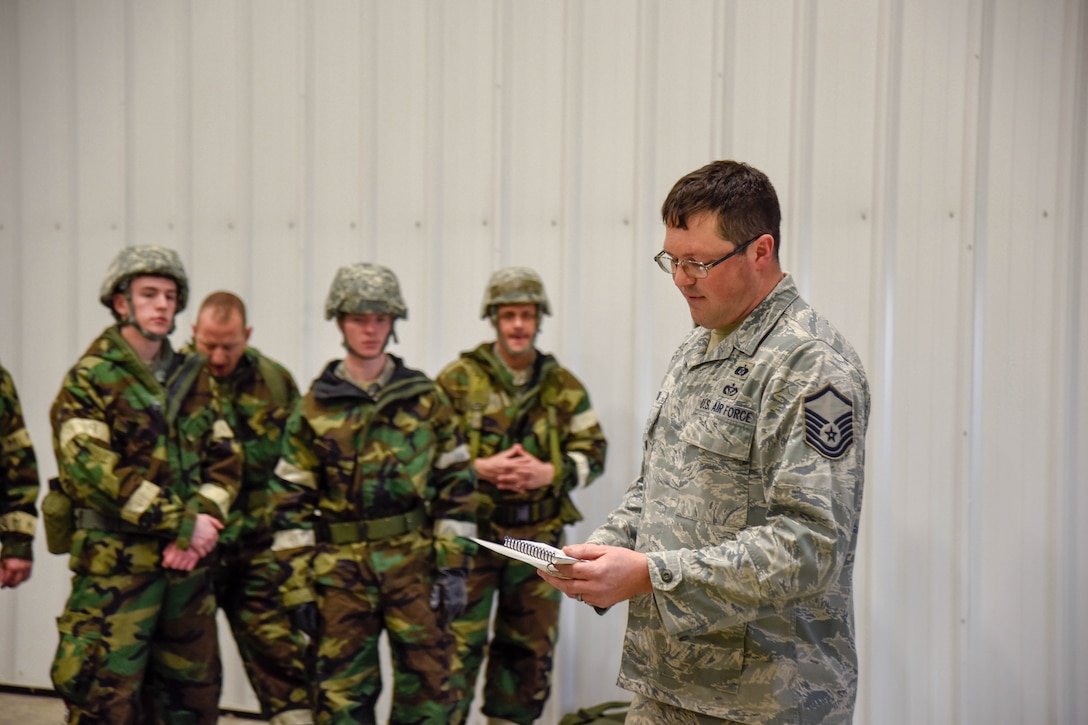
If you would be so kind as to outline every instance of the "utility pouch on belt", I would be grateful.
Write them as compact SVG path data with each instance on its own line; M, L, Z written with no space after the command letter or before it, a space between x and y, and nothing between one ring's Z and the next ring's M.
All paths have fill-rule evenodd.
M74 527L74 520L72 502L60 489L59 478L54 478L49 480L49 491L42 500L41 509L46 537L47 549L51 554L66 554L70 552Z

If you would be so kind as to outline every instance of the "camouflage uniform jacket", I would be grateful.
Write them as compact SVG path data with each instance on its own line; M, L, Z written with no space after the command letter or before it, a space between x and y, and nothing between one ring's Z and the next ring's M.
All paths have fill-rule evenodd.
M36 502L40 485L36 457L25 423L14 382L7 370L0 366L0 545L2 558L16 558L32 560L32 544L37 518Z
M198 514L203 512L225 521L238 490L242 460L231 429L222 416L213 381L204 366L204 358L176 354L165 341L160 356L165 384L142 362L116 326L108 328L91 346L66 376L50 411L61 490L72 500L73 508L90 510L96 521L90 526L77 525L71 545L70 568L76 573L94 575L142 574L160 571L162 549L171 541L186 549Z
M476 545L465 537L475 535L475 478L468 461L464 436L455 413L440 389L421 372L405 367L400 359L390 355L395 365L392 378L376 397L335 374L339 361L332 361L296 407L288 422L282 456L276 470L278 492L273 498L274 523L277 533L273 548L296 559L291 566L305 579L306 571L299 571L298 547L289 545L293 541L305 547L315 542L314 527L400 516L424 506L433 525L437 565L442 568L467 568ZM298 579L285 586L285 604L297 603L291 592ZM323 540L319 530L315 540Z
M269 496L269 485L281 453L284 427L300 395L292 375L281 365L248 346L235 370L225 378L216 379L217 392L226 418L243 453L244 465L240 492L232 507L227 524L220 534L220 546L244 540L249 545L271 540ZM193 345L188 345L182 352L194 352Z
M564 524L581 519L567 495L573 490L587 485L604 472L607 443L587 392L581 382L550 355L537 352L531 379L526 389L517 389L508 369L495 354L491 343L485 343L464 353L441 372L437 379L470 429L479 431L478 446L469 446L472 457L489 457L520 443L525 450L543 461L556 464L553 485L521 493L499 490L489 481L478 481L479 493L494 505L557 499L564 501ZM486 381L485 395L474 400L476 380Z
M642 469L619 507L588 541L631 548L647 554L652 592L631 598L619 685L662 702L729 720L766 723L850 723L856 694L857 664L853 625L852 574L863 487L864 440L870 405L868 385L859 359L849 343L802 299L789 276L730 335L708 352L709 330L693 330L675 353L649 416L644 435Z

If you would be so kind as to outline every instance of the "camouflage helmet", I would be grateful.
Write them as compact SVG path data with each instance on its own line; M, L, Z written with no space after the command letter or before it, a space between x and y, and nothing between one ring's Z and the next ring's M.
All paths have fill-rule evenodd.
M325 315L328 320L343 314L390 314L397 318L407 318L407 308L402 298L397 278L393 272L384 266L366 263L357 263L352 265L344 266L337 271L325 303Z
M481 318L487 318L493 308L500 305L517 304L536 304L542 314L550 314L549 304L542 281L535 271L526 267L508 267L497 271L490 277L484 296L481 308Z
M185 309L189 292L187 276L177 251L168 248L156 246L129 246L121 249L112 262L101 287L99 298L102 304L113 311L113 297L116 292L126 292L132 279L139 276L159 276L173 279L177 285L177 313Z

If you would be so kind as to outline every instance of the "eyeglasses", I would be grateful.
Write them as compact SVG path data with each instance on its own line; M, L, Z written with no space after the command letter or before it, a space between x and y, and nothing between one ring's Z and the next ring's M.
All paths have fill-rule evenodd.
M724 256L710 263L703 263L690 259L680 261L663 250L653 258L662 271L674 276L678 267L682 269L687 276L693 279L699 279L707 277L710 269L745 250L749 245L764 235L761 233L745 242Z

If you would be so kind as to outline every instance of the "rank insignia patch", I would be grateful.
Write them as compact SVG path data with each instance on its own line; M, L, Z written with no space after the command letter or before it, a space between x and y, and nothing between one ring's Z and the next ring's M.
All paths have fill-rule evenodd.
M803 399L805 442L828 459L840 459L853 443L853 402L829 385L812 395Z

